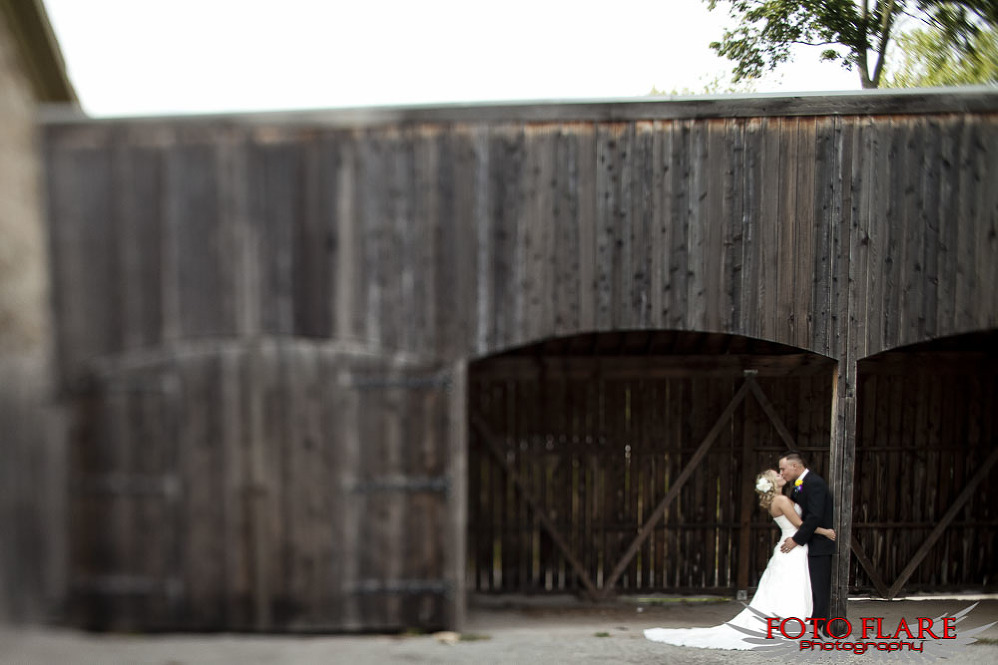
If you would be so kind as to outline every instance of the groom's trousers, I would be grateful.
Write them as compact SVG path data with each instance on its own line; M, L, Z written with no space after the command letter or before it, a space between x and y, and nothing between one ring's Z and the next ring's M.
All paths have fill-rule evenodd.
M833 556L829 555L808 556L809 573L812 590L813 607L812 616L816 618L825 619L822 623L823 632L827 632L827 623L830 600L831 569Z

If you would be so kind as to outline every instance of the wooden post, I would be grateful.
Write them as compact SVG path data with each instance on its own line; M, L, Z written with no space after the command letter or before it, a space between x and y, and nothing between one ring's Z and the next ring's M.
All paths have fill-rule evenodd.
M268 630L272 628L270 574L268 568L271 561L271 543L267 527L270 515L269 502L269 487L267 481L265 427L264 416L265 412L263 380L266 375L266 361L270 359L264 352L258 338L249 347L249 369L250 413L248 426L249 456L248 464L250 517L249 524L252 534L250 544L252 550L253 627L258 630Z
M467 362L462 360L452 365L449 384L448 425L449 449L448 456L450 491L448 495L451 537L448 549L449 559L445 576L450 578L450 604L448 622L452 630L461 631L465 624L467 603L465 578L466 556L466 535L468 504L467 489L468 422L467 405Z
M853 501L853 482L856 441L856 399L855 390L857 374L857 364L848 358L841 361L834 371L831 410L831 427L829 485L835 502L834 527L837 537L837 545L832 567L829 618L846 617L846 609L849 587L849 572L851 548L845 544L852 541L851 524Z

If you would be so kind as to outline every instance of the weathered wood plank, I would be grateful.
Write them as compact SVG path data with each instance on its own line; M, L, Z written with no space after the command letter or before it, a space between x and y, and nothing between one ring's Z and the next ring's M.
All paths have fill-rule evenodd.
M275 489L271 481L267 452L271 440L268 434L268 413L266 395L267 388L272 381L272 356L258 345L248 349L247 367L244 382L248 431L247 436L247 475L248 510L251 514L249 522L251 532L249 550L252 568L252 619L254 628L259 630L272 628L272 579L270 567L273 556L271 527Z
M661 250L668 253L669 259L666 278L669 288L667 328L684 330L688 324L687 298L691 257L690 252L690 211L696 200L691 200L690 171L693 158L691 147L691 123L677 121L669 126L669 143L672 151L668 156L670 165L667 189L671 194L668 209L668 224L670 243Z
M250 148L248 157L250 186L253 198L250 209L255 239L255 260L258 264L259 284L257 295L259 302L256 308L260 315L259 330L265 334L288 335L295 333L295 316L296 294L295 273L298 265L296 248L298 239L297 226L301 217L303 170L300 146L283 142L277 144L259 143Z
M829 315L826 323L828 330L827 356L842 359L850 348L849 343L852 326L850 319L851 264L849 258L851 232L856 222L853 201L854 191L852 175L856 145L856 124L837 119L835 123L838 151L833 169L829 171L829 177L834 181L830 187L834 190L829 210L830 240L830 265L827 273L829 282ZM854 378L843 374L840 378L847 382L841 387L851 395L855 390Z
M115 348L120 330L114 310L114 300L109 294L115 293L111 257L103 261L93 260L115 247L111 226L113 173L111 160L107 150L88 148L76 150L66 150L54 155L49 165L50 179L50 214L59 221L54 225L50 244L54 263L53 287L55 304L59 312L59 328L57 339L63 385L71 385L80 375L80 365L90 357L107 353Z
M761 231L769 222L763 218L761 209L764 201L769 198L769 193L763 189L764 173L764 134L763 119L751 119L744 122L743 161L744 175L741 218L741 283L739 287L740 299L736 321L740 321L745 334L760 336L762 332L760 317L760 275L765 263L760 235Z
M627 152L628 124L616 124L596 128L597 169L596 174L595 258L594 287L596 300L595 317L596 330L606 330L614 327L620 296L620 280L623 240L620 235L627 228L620 201L622 172L625 162L619 155Z
M775 283L776 305L776 326L774 331L777 339L796 341L799 323L796 319L796 281L800 276L796 274L796 251L800 229L795 218L800 212L798 205L798 174L804 167L799 132L800 118L789 118L778 121L779 149L779 178L777 191L779 233L776 247L776 279Z
M521 273L522 245L519 241L522 210L522 197L520 181L525 155L523 130L513 127L496 127L491 130L489 147L490 163L490 185L489 189L491 217L493 221L491 249L494 290L493 312L502 312L501 316L492 317L494 343L499 347L517 344L521 335L522 312L519 308L521 295L517 285L521 284L523 277Z
M657 291L653 278L653 264L657 187L656 171L658 158L655 128L652 123L640 122L635 124L631 152L633 156L630 165L630 192L631 220L629 236L630 268L628 277L630 284L628 301L632 316L629 328L650 328L655 315L652 303L653 291Z
M393 158L389 186L389 198L392 203L389 222L390 226L390 238L387 263L395 265L390 274L391 292L387 300L386 316L392 321L394 330L392 339L386 341L387 347L413 352L428 348L425 344L417 345L415 323L420 312L425 309L425 305L417 296L417 270L422 267L416 263L419 247L417 239L415 214L415 148L419 135L417 128L405 128L394 140L392 147ZM459 228L466 228L467 221L463 219ZM467 332L463 329L460 334L461 339L466 337ZM458 311L465 312L469 309L462 305Z
M192 143L173 146L167 154L167 185L164 193L167 199L167 222L170 232L163 241L169 245L166 260L171 265L164 269L168 275L166 328L177 336L192 337L233 333L236 327L231 273L234 256L231 247L222 244L225 239L218 223L220 208L218 150L214 145Z
M595 287L597 276L596 268L597 214L598 196L596 182L598 156L596 132L592 131L579 132L577 137L578 185L579 270L578 276L580 309L579 315L580 321L579 330L595 330L597 303Z
M690 129L690 147L691 159L687 184L689 188L688 209L688 236L685 250L688 254L687 274L688 278L685 295L684 328L695 330L709 330L708 319L708 307L710 296L707 291L711 271L709 246L711 223L708 217L709 175L712 166L709 162L708 127L701 123L695 123Z
M793 321L794 335L789 338L798 347L811 348L815 337L815 316L821 305L812 301L814 276L819 273L815 248L815 205L817 132L815 118L799 118L797 127L796 178L793 208L797 211L788 222L794 226L793 287Z
M555 290L553 266L555 259L553 238L555 233L555 189L557 185L556 157L557 127L539 128L528 128L525 132L525 142L530 145L525 166L524 237L525 268L524 281L521 287L525 295L524 335L528 339L540 339L554 329L554 298Z
M980 147L978 143L979 138L976 123L965 123L958 144L958 181L961 194L956 212L958 219L965 222L957 226L955 249L956 253L955 280L953 295L955 308L952 329L956 331L973 330L976 317L977 302L974 295L977 291L980 268L977 264L975 246L978 240L979 206L976 183L982 175L977 170L977 154Z
M747 329L742 323L743 292L745 285L743 270L745 256L743 248L748 231L746 202L747 194L746 189L750 179L746 165L745 122L730 120L725 122L725 160L728 166L725 170L722 214L725 224L722 241L726 253L723 271L726 293L722 313L721 327L726 330Z
M874 128L871 120L860 123L853 137L853 163L851 183L851 222L849 238L849 255L853 258L849 261L848 320L847 359L853 363L867 356L869 348L869 323L867 303L870 298L870 275L879 269L871 252L871 219L873 215L874 189L874 176L879 167L874 158Z
M779 252L784 225L780 203L781 191L781 166L782 124L772 119L763 119L763 137L759 162L762 197L759 202L759 276L756 286L758 292L759 336L768 339L784 339L779 323L780 283L780 265Z
M246 387L243 380L247 359L246 352L234 349L221 353L219 360L219 416L221 424L221 455L223 462L221 482L225 551L225 611L228 624L250 630L253 626L252 605L252 545L248 538L251 528L251 504L247 499L251 490L248 486L249 448L251 418L244 408L246 404Z
M923 184L931 170L922 158L930 138L925 134L925 124L917 117L905 123L903 132L904 148L901 158L906 165L904 183L900 194L902 198L901 211L903 234L900 240L899 273L899 295L897 307L897 337L900 344L923 339L924 315L920 310L924 302L923 295L926 290L923 269L924 254L923 243L928 231L924 226L921 212L924 208L925 188Z
M728 311L721 313L730 299L731 274L724 267L730 268L730 236L726 239L730 222L726 214L727 182L727 174L731 171L730 156L727 150L728 128L724 121L716 120L707 123L704 152L701 158L706 170L700 205L703 215L700 222L703 226L703 246L700 251L704 260L701 268L703 289L702 297L706 302L703 324L697 327L702 330L719 330L725 327Z
M224 504L223 489L217 481L222 475L222 460L217 442L222 438L217 406L217 380L219 368L217 359L211 358L186 364L180 368L184 395L183 419L179 455L185 490L182 501L183 559L185 606L191 625L219 628L224 625L223 607L225 576L223 568L226 557L223 536L226 532L222 508Z
M121 294L122 349L132 349L157 345L162 339L162 257L160 249L162 241L163 164L161 151L148 148L137 148L127 145L116 147L114 158L116 183L113 191L119 193L115 202L115 216L120 252L120 273L117 278Z

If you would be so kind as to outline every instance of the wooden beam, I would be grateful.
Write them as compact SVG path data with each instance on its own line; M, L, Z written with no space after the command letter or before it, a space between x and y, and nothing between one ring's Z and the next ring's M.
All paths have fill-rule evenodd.
M717 377L743 376L746 369L764 376L794 376L831 374L834 364L827 359L809 354L790 354L774 356L742 355L672 355L628 356L599 354L590 356L513 356L489 359L473 369L472 378L537 379L590 378L598 376L603 378L624 379L628 378Z
M271 542L271 535L268 530L274 498L267 471L266 456L266 404L264 394L268 358L263 350L252 346L247 360L249 379L246 384L249 395L250 405L248 427L250 507L249 529L251 533L249 543L252 565L253 627L258 630L273 630L271 578L268 573L275 547Z
M894 598L920 564L928 552L973 494L977 487L984 479L998 460L998 446L995 446L991 453L972 478L931 533L900 574L897 579L888 591L887 599Z
M754 379L750 376L745 379L761 407L776 429L779 435L786 445L789 451L795 449L796 443L794 439L776 412L774 408Z
M835 501L835 511L833 523L838 543L853 543L852 532L853 488L856 442L856 413L857 403L855 390L857 373L856 363L847 358L841 361L833 373L830 418L829 473L828 478L829 488ZM832 563L830 617L846 617L849 591L849 576L851 561L850 548L837 546ZM867 559L862 565L872 577L878 576L872 563ZM844 309L839 315L842 320L847 320L849 315ZM865 558L865 551L859 548L859 555Z
M495 435L481 417L477 414L472 414L470 419L472 425L479 433L485 441L489 450L529 504L532 511L536 514L542 525L578 576L588 592L590 597L595 600L598 596L597 588L584 567L575 556L546 512L512 466L508 463Z
M888 587L861 545L853 534L850 540L851 549L861 566L870 578L879 594L884 598L888 598Z
M465 628L467 617L466 577L468 517L468 435L466 414L468 410L467 365L466 360L459 360L450 366L450 387L446 407L449 462L447 471L451 489L447 496L448 529L452 539L446 553L446 576L454 593L447 600L447 611L448 629L460 632Z
M741 521L741 529L739 543L739 562L737 584L739 590L747 588L749 559L748 552L751 545L750 532L748 527L751 518L752 496L753 491L749 476L743 479L744 486L742 494ZM746 375L746 381L759 404L783 440L788 449L796 449L796 443L758 384L754 378L754 374ZM751 450L747 442L743 449L743 468L747 468Z
M746 379L682 471L670 488L666 495L651 514L604 584L603 595L608 595L621 575L645 541L651 534L656 525L698 465L738 406L749 392L750 379Z
M953 374L978 373L984 368L993 368L998 364L998 360L993 353L964 351L913 352L893 351L861 361L859 366L864 375L896 375L911 376L914 367L916 372L927 372L933 374Z

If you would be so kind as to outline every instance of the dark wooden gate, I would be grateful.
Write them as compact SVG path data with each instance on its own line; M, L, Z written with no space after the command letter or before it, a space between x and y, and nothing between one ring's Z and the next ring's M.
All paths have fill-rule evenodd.
M182 490L182 449L176 444L185 438L182 427L196 428L198 423L183 418L183 384L177 368L162 365L97 376L77 394L75 428L69 449L70 467L70 612L76 621L90 627L136 627L119 623L118 618L139 617L144 627L157 628L172 625L180 616L185 595L184 540L194 540L196 533L181 539L181 529L185 526Z
M78 621L93 628L142 629L333 630L435 628L459 622L463 605L455 531L455 496L463 506L463 473L454 481L455 464L462 470L463 446L454 442L453 413L463 414L459 371L291 341L256 345L218 345L99 367L79 399L72 477L72 605Z
M470 444L469 461L469 588L484 592L569 593L727 592L754 587L776 540L771 520L758 509L752 489L755 475L763 468L774 467L780 454L792 445L808 454L817 473L824 473L828 460L832 363L807 353L772 356L726 355L537 356L523 353L481 361L469 373Z
M343 449L337 466L345 489L339 509L344 528L344 539L339 543L345 567L341 569L343 600L353 629L438 628L460 624L458 603L464 603L457 575L459 559L452 501L463 496L452 474L453 454L464 455L463 444L454 446L452 424L453 371L413 368L382 369L375 366L349 372L343 415L354 420L343 432ZM458 405L456 418L463 418L463 408Z
M998 355L994 352L998 334L991 332L950 338L884 353L860 363L853 526L855 554L851 574L853 588L893 599L903 591L994 591L998 586Z

